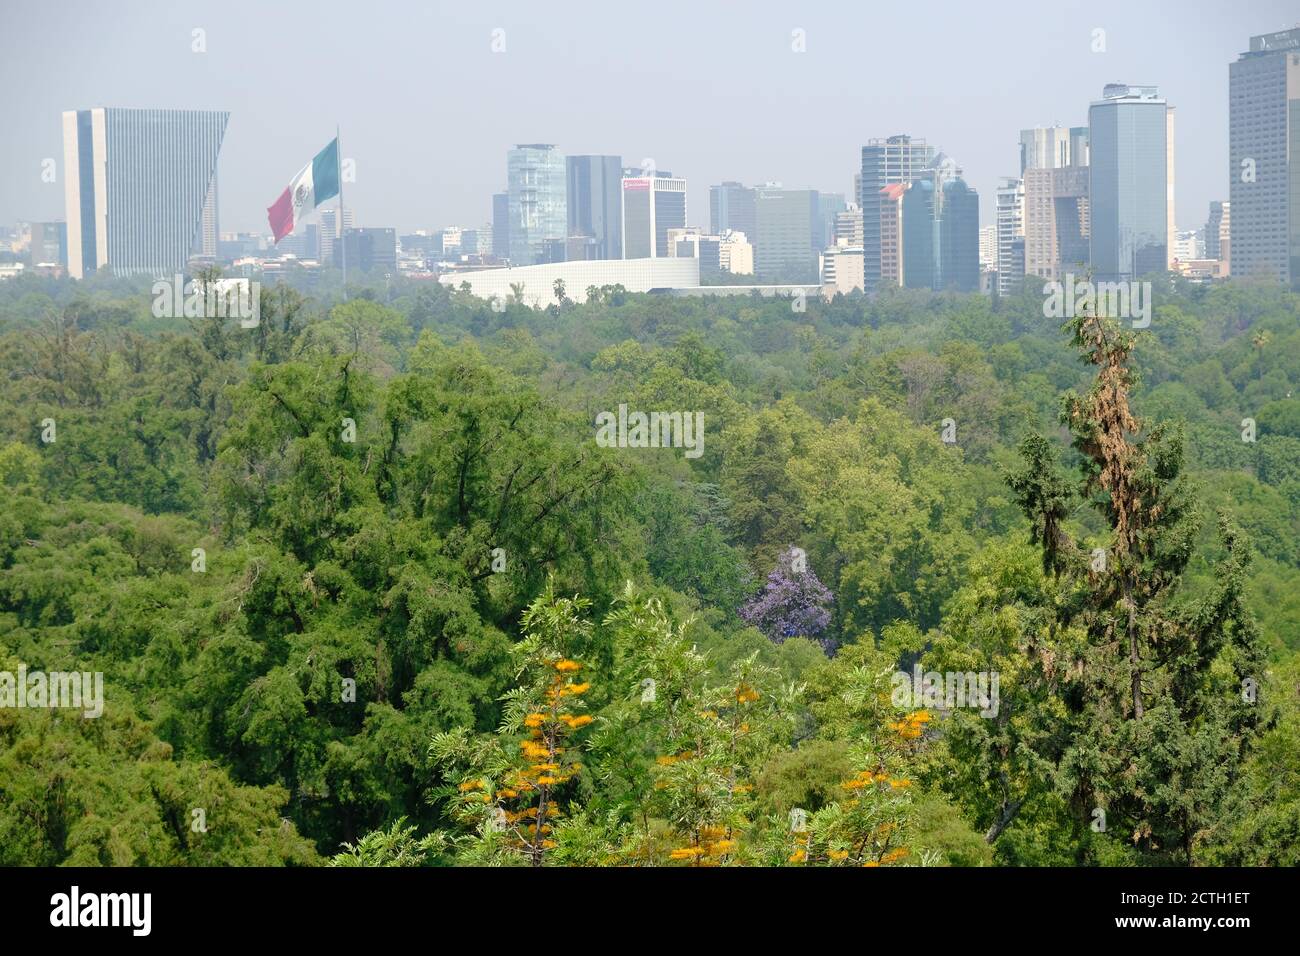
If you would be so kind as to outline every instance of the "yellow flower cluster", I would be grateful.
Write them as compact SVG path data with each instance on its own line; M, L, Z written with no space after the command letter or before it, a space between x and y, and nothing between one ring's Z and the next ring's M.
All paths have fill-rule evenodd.
M661 766L669 766L685 760L691 759L694 755L694 751L686 751L681 753L672 755L660 756L656 758L656 763Z
M795 850L787 860L791 863L804 863L808 861L809 857L809 848L811 844L811 832L808 831L794 833Z
M689 860L693 866L718 866L722 857L734 852L738 844L737 840L730 836L728 827L719 826L704 826L698 830L697 844L672 850L668 856L673 860Z
M760 698L759 692L747 684L743 683L736 688L735 697L738 703L748 703L756 701Z
M898 721L889 723L888 727L905 740L911 740L920 738L924 731L925 725L933 718L926 710L919 710Z
M876 773L869 770L865 770L860 772L852 779L841 784L844 789L852 791L861 789L875 783L882 783L890 779L887 773Z

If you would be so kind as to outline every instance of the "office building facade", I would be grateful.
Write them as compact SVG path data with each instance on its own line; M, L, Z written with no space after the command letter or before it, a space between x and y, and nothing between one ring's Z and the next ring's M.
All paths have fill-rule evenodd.
M1277 280L1294 290L1300 290L1300 27L1278 33L1250 37L1248 50L1229 66L1229 124L1231 275Z
M892 184L910 182L933 162L935 150L922 139L915 139L906 135L898 135L871 141L863 147L858 201L863 213L864 274L867 291L874 291L881 278L880 196L882 187Z
M193 253L204 248L209 237L212 256L216 256L215 185L219 153L230 114L226 111L96 108L62 113L68 272L77 279L104 268L116 275L172 275L183 271ZM211 234L204 235L204 212L211 199Z
M818 277L818 254L823 246L819 192L809 189L760 188L757 193L756 212L758 238L754 245L756 273L769 280L796 283L816 282Z
M674 229L685 229L687 216L686 181L680 178L652 177L624 177L621 182L623 234L622 239L623 259L669 258L668 231Z
M907 288L971 292L979 290L979 195L959 176L945 175L940 169L933 169L915 179L901 195L902 264L902 285Z
M594 250L589 250L583 245L584 258L609 259L622 258L622 157L612 155L579 155L566 157L568 236L594 238ZM589 256L585 255L588 251L595 252Z
M1002 177L996 193L997 261L997 281L996 290L999 296L1006 296L1021 289L1025 274L1025 248L1024 217L1025 187L1023 177Z
M514 265L526 265L543 261L547 240L566 239L568 230L567 203L567 172L564 158L553 144L521 144L507 152L507 211L509 258Z
M1029 168L1024 171L1023 191L1024 274L1051 280L1061 279L1065 274L1085 274L1090 260L1090 217L1089 194L1090 172L1088 166L1067 166L1057 168Z
M1124 281L1167 270L1169 261L1169 129L1168 105L1156 88L1107 84L1102 99L1091 104L1089 115L1089 150L1090 260L1096 281Z
M753 243L757 237L756 208L756 190L736 182L726 182L710 187L710 230L713 235L721 235L728 230L744 233L749 242Z

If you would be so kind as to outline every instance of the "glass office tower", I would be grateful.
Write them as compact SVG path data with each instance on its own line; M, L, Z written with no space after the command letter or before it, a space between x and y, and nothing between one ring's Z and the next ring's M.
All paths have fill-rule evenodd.
M615 155L581 155L566 157L568 237L587 237L595 240L593 259L622 259L622 199L621 194L622 158Z
M1168 142L1168 105L1155 88L1110 84L1103 90L1103 99L1092 104L1089 113L1090 188L1090 256L1095 281L1125 281L1167 270L1169 197Z
M760 188L757 193L756 212L757 240L754 244L755 272L768 280L777 282L806 283L816 282L818 277L818 253L822 247L819 191L807 189Z
M710 187L710 233L719 236L728 230L743 232L750 243L757 242L756 209L756 190L735 182L728 181Z
M565 159L552 144L522 144L507 152L508 227L509 255L512 265L521 266L544 262L545 241L567 238L567 212L566 201L567 181Z

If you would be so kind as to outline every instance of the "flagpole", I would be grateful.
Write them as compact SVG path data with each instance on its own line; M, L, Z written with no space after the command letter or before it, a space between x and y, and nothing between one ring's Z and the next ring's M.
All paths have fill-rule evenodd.
M336 165L339 193L339 201L337 215L337 224L338 232L337 239L341 246L341 254L343 289L343 299L347 301L347 267L345 233L343 187L343 178L341 168L341 141L339 133L339 127L336 123Z

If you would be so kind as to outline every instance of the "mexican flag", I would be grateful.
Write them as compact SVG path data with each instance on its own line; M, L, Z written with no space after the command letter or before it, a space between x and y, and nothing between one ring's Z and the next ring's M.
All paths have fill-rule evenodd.
M276 243L293 231L296 225L328 199L338 196L340 191L339 174L338 141L337 137L316 155L314 159L297 174L273 205L268 208L268 218Z

